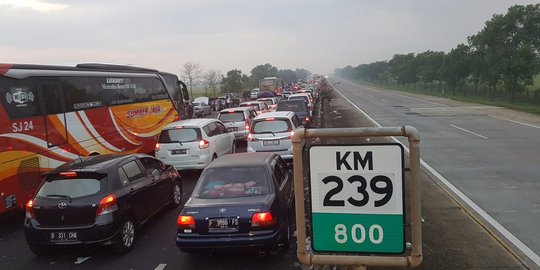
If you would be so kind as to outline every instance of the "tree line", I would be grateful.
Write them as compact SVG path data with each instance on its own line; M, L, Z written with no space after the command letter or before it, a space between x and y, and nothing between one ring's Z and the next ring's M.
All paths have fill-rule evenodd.
M448 53L429 50L421 53L395 54L391 60L364 64L354 67L349 66L335 69L337 75L348 79L361 80L381 85L396 83L398 87L417 88L417 82L428 88L443 91L448 88L455 96L457 90L465 95L472 93L483 95L489 95L492 99L496 97L509 98L512 103L517 95L524 92L528 93L527 88L534 83L533 77L540 72L540 4L525 5L512 5L505 14L496 14L487 22L481 31L467 39L467 43L459 44ZM538 99L539 88L535 93Z
M204 71L199 62L186 62L183 67L182 76L191 92L194 84L200 84L204 87L206 96L216 96L222 93L236 93L240 94L251 89L258 87L259 80L268 77L278 77L282 79L284 83L293 82L311 75L310 71L300 68L294 70L290 69L280 69L268 63L255 66L251 71L249 75L244 73L238 69L229 70L224 77L220 71L214 70Z

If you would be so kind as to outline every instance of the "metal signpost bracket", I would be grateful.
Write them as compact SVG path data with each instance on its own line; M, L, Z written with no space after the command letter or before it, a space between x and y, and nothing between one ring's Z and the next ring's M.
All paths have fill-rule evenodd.
M419 146L419 136L417 130L409 125L401 127L382 127L348 128L304 129L298 130L293 136L293 156L296 218L297 230L297 256L301 263L309 265L336 265L351 266L364 270L368 266L397 266L414 268L420 265L422 261L422 242L421 201L418 177L420 163ZM306 227L304 186L303 154L302 143L306 138L351 137L385 137L388 136L408 137L409 149L409 194L411 211L410 215L411 219L411 248L410 255L396 256L379 256L371 254L365 255L316 254L316 251L308 250L306 243Z

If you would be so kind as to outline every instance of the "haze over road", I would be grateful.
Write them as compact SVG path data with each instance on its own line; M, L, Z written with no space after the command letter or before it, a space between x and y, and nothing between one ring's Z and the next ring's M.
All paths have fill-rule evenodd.
M381 126L399 126L408 125L416 127L420 133L421 158L525 245L533 252L527 255L538 263L540 251L540 235L537 228L540 223L540 154L540 117L495 107L399 93L395 91L382 91L369 86L359 85L339 79L332 79L341 83L334 85L342 94Z

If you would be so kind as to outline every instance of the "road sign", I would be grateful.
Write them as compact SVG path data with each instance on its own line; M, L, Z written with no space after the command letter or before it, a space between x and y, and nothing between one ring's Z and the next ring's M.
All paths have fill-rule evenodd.
M404 170L403 147L399 144L370 144L368 145L346 145L334 146L330 145L312 146L309 151L312 230L312 242L313 250L320 252L384 253L403 253L405 244L404 235Z

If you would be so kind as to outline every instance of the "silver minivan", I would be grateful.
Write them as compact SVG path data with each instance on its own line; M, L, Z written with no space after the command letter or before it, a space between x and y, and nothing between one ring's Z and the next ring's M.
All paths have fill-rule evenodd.
M294 112L288 111L275 111L277 112L264 113L257 116L254 120L247 141L247 152L273 152L280 155L283 159L292 160L293 156L293 150L292 137L297 130L303 127L301 120L299 120Z
M236 108L224 109L220 111L217 118L224 124L228 131L234 134L236 139L239 140L239 139L246 140L253 120L257 115L256 110L252 107L238 107Z
M236 149L236 145L235 136L229 132L222 122L216 119L204 118L198 118L173 122L165 127L161 132L158 139L155 150L155 156L160 160L166 164L173 165L177 170L196 169L203 169L211 163L215 159L223 155L234 153Z

